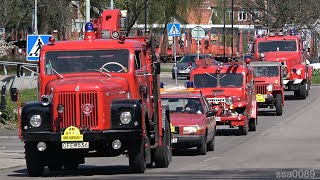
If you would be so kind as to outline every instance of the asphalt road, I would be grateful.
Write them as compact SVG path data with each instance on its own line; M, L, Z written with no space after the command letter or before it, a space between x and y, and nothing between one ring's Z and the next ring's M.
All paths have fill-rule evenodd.
M128 159L124 156L112 158L86 158L86 165L81 165L79 170L71 171L62 171L50 172L46 170L44 176L48 179L111 179L115 180L122 179L175 179L254 179L284 179L288 178L293 179L312 179L320 179L320 130L320 123L318 115L320 111L319 107L320 101L320 86L312 86L310 96L305 100L296 100L289 91L286 96L284 113L281 117L275 116L270 112L266 110L259 111L259 122L256 132L251 132L246 136L239 136L235 135L236 129L219 130L216 139L216 150L213 152L209 152L204 156L196 155L195 149L174 152L173 161L168 168L160 169L155 168L147 169L144 174L130 174L128 167ZM23 152L23 144L17 139L10 136L1 136L0 141L0 180L15 179L35 179L27 176ZM163 76L162 81L166 84L174 84L175 82L169 77ZM179 80L180 83L187 80Z

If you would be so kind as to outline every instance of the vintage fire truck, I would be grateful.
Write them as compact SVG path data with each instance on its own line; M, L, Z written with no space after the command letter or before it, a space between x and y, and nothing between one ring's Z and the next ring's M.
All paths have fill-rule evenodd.
M308 95L310 88L312 73L312 67L307 64L306 57L306 53L303 46L303 40L300 35L295 34L295 30L290 30L290 34L278 33L270 33L266 35L258 35L254 40L252 51L254 54L254 61L263 61L280 62L285 66L284 71L283 82L285 86L285 90L294 91L294 95L302 99L306 99Z
M147 167L155 163L155 167L168 167L172 157L171 148L171 137L169 113L168 106L161 106L159 86L160 63L155 58L154 38L142 37L126 38L120 34L120 22L121 14L119 9L103 11L101 18L86 24L86 30L84 40L66 41L55 41L51 38L49 44L44 45L41 50L39 62L39 102L29 102L23 108L19 125L20 137L25 143L25 152L27 169L30 176L41 176L46 165L51 170L60 169L63 165L65 169L75 169L81 164L85 162L85 157L108 157L128 154L130 168L134 172L143 173ZM13 95L18 93L12 90Z
M190 82L187 83L187 87L194 87L195 90L201 90L211 104L213 109L216 113L216 117L215 117L217 125L228 125L232 128L235 127L239 127L240 133L243 135L247 135L248 131L256 131L257 115L257 105L255 96L254 77L253 70L245 64L237 63L230 63L214 65L211 60L206 61L202 60L197 62L197 68L191 72Z
M251 62L250 65L254 70L254 74L255 76L254 80L255 82L256 100L258 104L258 107L265 108L275 108L276 116L281 116L283 112L284 100L284 96L283 73L283 65L279 62L257 61L255 62Z

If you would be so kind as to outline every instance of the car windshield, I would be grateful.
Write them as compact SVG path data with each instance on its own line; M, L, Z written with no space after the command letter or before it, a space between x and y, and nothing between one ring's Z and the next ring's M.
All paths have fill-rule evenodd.
M162 104L166 104L169 105L170 112L173 113L180 113L199 114L203 114L203 108L201 102L199 98L162 98L161 100Z
M46 68L45 70L46 74L53 74L53 68L57 72L61 74L88 72L100 69L103 66L103 71L110 72L117 72L124 73L128 71L129 59L129 50L95 50L93 51L53 51L45 53L45 60Z
M195 62L195 61L197 58L197 56L195 55L193 56L185 56L182 58L181 59L179 62L184 63ZM209 58L209 56L205 57L202 55L201 56L200 54L199 59Z
M267 52L280 51L297 51L297 48L296 41L269 41L265 42L259 42L258 45L258 52L261 53Z
M242 87L243 83L243 75L240 73L223 73L219 74L198 74L194 75L194 86L197 88L206 88L219 87L231 87L229 88L236 87Z
M254 67L254 73L256 77L277 77L279 75L279 71L277 66L258 66Z

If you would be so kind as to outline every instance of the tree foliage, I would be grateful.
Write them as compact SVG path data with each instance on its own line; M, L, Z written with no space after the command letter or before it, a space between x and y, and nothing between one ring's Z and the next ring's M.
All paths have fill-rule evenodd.
M250 14L251 14L255 22L272 29L280 29L287 24L294 25L300 29L307 27L312 29L315 28L316 20L320 17L320 13L319 9L320 5L318 0L238 0L239 5ZM258 16L257 11L260 11L259 15Z

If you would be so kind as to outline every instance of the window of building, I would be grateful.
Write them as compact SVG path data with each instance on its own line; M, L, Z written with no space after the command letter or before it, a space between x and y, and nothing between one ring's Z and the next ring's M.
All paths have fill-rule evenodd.
M243 11L239 11L238 14L238 21L246 21L247 19L247 14Z

